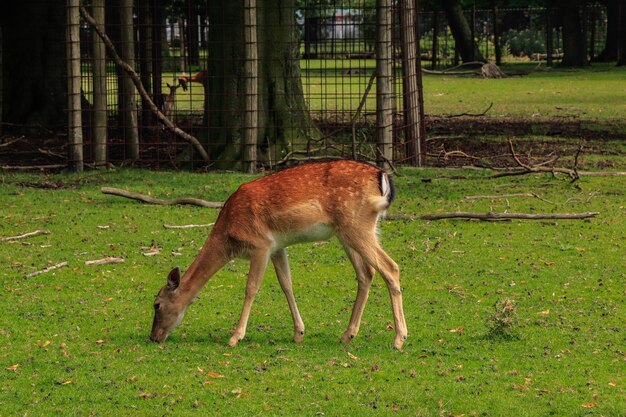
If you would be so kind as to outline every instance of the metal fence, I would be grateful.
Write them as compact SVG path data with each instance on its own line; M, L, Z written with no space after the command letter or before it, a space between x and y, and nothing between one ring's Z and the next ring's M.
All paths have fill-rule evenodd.
M356 0L345 8L320 7L318 2L301 1L294 8L253 8L255 1L231 2L128 0L106 1L92 0L86 4L127 63L134 68L149 97L138 95L132 81L114 62L87 21L80 19L80 94L84 161L95 165L137 162L156 167L197 167L230 168L249 157L246 146L250 123L254 123L256 158L262 166L273 168L290 160L341 156L379 160L381 143L376 134L382 128L391 131L392 160L401 163L415 159L407 133L416 122L407 118L408 93L405 79L407 63L400 23L407 9L389 9L391 32L388 49L390 115L389 127L377 123L376 66L378 10ZM562 50L558 13L544 9L497 10L502 62L545 61L551 56L556 63ZM458 62L453 39L442 11L421 11L419 30L422 66L445 67ZM68 145L63 135L50 134L44 129L12 146L0 147L0 158L5 162L38 162L50 160L50 155L68 155ZM495 60L494 33L494 10L467 11L477 47L488 60ZM606 33L606 10L594 6L587 13L590 57L602 50ZM199 140L209 159L203 158L189 142L163 126L151 108L148 98L183 130ZM14 131L35 129L15 123L3 123L4 144L14 139ZM251 75L246 57L254 43L256 75ZM247 108L246 101L252 93L258 106L253 115ZM552 18L550 37L546 30L548 18ZM255 77L255 91L251 90L250 77ZM0 79L0 86L13 82L9 79ZM253 13L254 28L246 19ZM401 7L415 2L394 3ZM7 43L6 29L1 39ZM243 4L252 6L242 12Z

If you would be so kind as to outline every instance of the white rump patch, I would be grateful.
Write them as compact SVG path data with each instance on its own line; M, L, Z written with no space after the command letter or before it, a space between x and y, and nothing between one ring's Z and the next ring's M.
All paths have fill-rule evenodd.
M383 196L387 196L389 194L390 190L390 185L388 175L384 172L381 176L381 188L382 194Z

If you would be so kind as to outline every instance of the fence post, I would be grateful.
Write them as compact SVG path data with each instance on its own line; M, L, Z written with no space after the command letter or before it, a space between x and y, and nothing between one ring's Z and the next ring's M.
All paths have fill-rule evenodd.
M104 42L94 32L92 36L93 40L93 109L94 113L93 120L93 138L94 144L93 149L94 165L97 167L106 165L107 125L107 108L106 73L106 52ZM100 28L104 31L105 23L105 11L104 0L92 0L92 10L93 16Z
M67 24L66 39L67 65L68 129L68 167L71 171L78 172L83 172L83 141L82 126L81 103L81 78L80 55L80 25L79 0L68 0L67 5Z
M392 42L391 29L392 25L391 0L376 0L376 7L377 20L376 31L376 108L378 159L378 165L384 168L389 168L393 157L392 128L393 128L393 101L392 78Z
M246 90L245 97L243 156L243 170L248 173L257 173L257 150L258 128L258 65L257 22L257 11L256 0L244 0L244 23L245 61L244 65L245 83Z

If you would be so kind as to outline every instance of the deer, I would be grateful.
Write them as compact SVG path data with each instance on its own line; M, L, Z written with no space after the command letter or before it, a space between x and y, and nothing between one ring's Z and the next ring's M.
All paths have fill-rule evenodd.
M358 288L347 328L340 338L346 344L358 335L364 309L375 273L379 272L386 284L390 297L395 326L394 347L400 351L408 335L403 309L399 267L378 242L378 224L393 200L395 193L393 181L385 171L367 163L347 160L337 160L328 162L315 162L287 168L241 185L225 202L211 231L199 253L183 275L177 266L169 272L166 283L160 290L154 302L154 317L150 338L154 342L164 342L182 320L187 310L207 282L217 271L234 258L245 258L250 260L242 311L228 344L234 348L245 336L249 315L269 261L273 264L281 288L286 298L293 322L295 344L303 341L305 327L295 300L286 247L299 243L327 240L334 235L338 238L355 270Z
M184 91L186 91L188 87L188 83L194 82L199 83L205 86L208 79L208 70L209 69L205 68L192 75L184 74L181 75L178 80Z

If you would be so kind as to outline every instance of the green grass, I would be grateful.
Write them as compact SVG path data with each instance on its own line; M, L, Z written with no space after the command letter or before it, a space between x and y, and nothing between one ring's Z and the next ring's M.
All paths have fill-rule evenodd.
M115 186L166 198L189 196L221 201L249 176L237 174L197 174L128 170L70 175L1 174L0 236L11 236L42 228L52 233L16 242L0 242L0 415L212 415L227 416L276 415L376 416L385 415L428 416L624 416L626 391L624 322L626 215L624 182L614 178L584 177L575 184L548 176L511 177L487 181L474 171L465 173L477 179L421 181L446 174L442 171L405 169L396 179L398 198L390 213L421 213L452 210L535 212L601 211L600 217L589 221L483 222L451 221L384 221L381 225L382 245L400 265L409 338L402 353L392 349L390 300L381 278L375 279L359 336L347 347L339 343L357 289L351 267L335 240L323 245L306 244L290 248L295 291L308 332L302 345L294 345L288 307L273 272L269 271L254 305L246 338L236 349L225 346L242 306L247 263L241 260L228 265L209 282L179 328L163 346L148 342L153 298L172 266L187 267L206 238L207 229L168 230L162 224L206 223L215 219L217 211L195 207L151 206L99 193L100 186ZM510 337L490 336L494 303L507 298L515 300L517 322ZM535 192L555 205L537 199L465 200L465 195ZM110 256L124 257L124 264L85 266L85 261ZM70 266L29 278L26 274L66 260ZM143 256L150 246L162 248L160 256ZM65 185L59 189L31 188L35 185Z
M534 71L536 64L505 64L502 69L507 72L531 71L528 76L486 80L476 77L459 77L423 74L425 111L429 115L441 115L467 113L480 113L493 103L488 115L498 117L522 117L534 120L545 118L581 119L622 124L626 117L626 67L617 67L605 64L596 64L589 68L576 70L566 69L545 69ZM318 60L301 61L303 90L309 106L313 112L343 111L354 112L358 107L375 65L375 60ZM177 89L176 111L183 113L204 111L203 86L194 83L187 92ZM366 101L363 112L373 112L375 108L375 83ZM166 83L175 84L177 73L163 73L163 92L168 93ZM114 87L109 91L108 106L116 107L116 91ZM83 84L87 99L91 99L91 80L86 78ZM401 96L401 73L398 67L396 91ZM114 75L110 75L109 85L115 86ZM357 71L351 75L347 74L348 70ZM401 97L397 105L402 106Z

